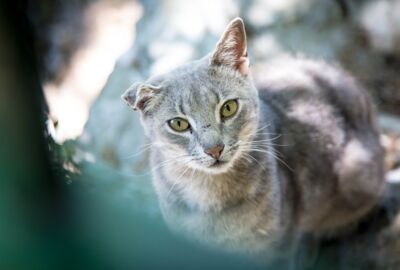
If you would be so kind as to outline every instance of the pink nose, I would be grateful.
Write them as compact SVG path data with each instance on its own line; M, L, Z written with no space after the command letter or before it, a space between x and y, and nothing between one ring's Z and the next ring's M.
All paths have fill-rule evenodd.
M221 155L222 152L224 148L224 145L218 145L216 146L215 146L211 148L204 150L204 152L212 157L217 160Z

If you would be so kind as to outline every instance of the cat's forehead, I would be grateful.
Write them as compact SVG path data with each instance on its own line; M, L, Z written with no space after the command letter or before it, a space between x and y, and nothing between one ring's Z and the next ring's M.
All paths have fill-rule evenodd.
M180 96L184 98L191 99L193 102L198 101L203 102L207 100L210 101L215 97L222 97L227 96L232 92L239 91L243 89L242 81L238 79L235 75L228 72L219 71L209 67L208 65L196 64L182 67L164 75L162 84L168 95ZM202 98L203 95L206 98Z
M218 86L218 82L205 74L203 70L198 70L196 71L190 71L182 72L165 77L162 86L165 95L160 109L165 113L165 117L169 118L173 116L188 116L201 122L202 120L210 118L214 113L216 107L224 96Z
M221 91L217 85L215 81L203 79L195 76L191 74L190 78L183 76L174 81L170 81L168 86L166 86L166 89L169 102L170 105L174 105L174 109L175 109L184 114L189 114L195 111L198 114L202 114L207 111L208 108L214 106L219 103L221 99L224 95Z

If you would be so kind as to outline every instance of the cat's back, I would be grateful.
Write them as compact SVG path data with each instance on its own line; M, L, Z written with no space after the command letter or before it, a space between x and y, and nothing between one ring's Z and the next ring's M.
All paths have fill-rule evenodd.
M292 200L297 226L306 231L331 231L357 220L369 210L378 198L383 185L382 152L379 142L379 138L374 117L374 109L368 95L353 78L339 67L312 60L286 58L272 62L257 75L260 100L271 108L277 116L275 120L280 136L277 150L285 164L281 164L281 169L284 173Z
M333 109L332 113L344 118L347 123L353 125L360 125L364 124L375 127L374 110L367 94L358 84L356 80L340 67L334 64L329 64L325 62L301 58L296 58L287 56L272 61L256 72L256 80L261 100L277 107L285 107L284 111L296 110L296 107L301 107L307 112L306 108L312 110L322 109L324 106L326 110Z

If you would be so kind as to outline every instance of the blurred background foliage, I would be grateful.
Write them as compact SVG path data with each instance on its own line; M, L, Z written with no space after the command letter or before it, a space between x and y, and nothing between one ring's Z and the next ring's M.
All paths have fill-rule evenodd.
M130 84L202 56L211 51L230 19L240 15L246 23L253 77L256 83L262 81L263 65L275 57L287 54L310 57L338 63L355 75L372 95L378 110L378 119L382 132L381 141L386 151L387 191L380 205L354 232L339 239L328 239L322 243L315 269L400 269L400 217L398 213L400 199L400 0L247 0L190 1L178 0L159 1L155 0L130 1L126 0L47 0L27 1L2 1L0 13L0 90L0 176L0 268L5 269L142 268L202 269L207 268L252 269L257 267L245 259L206 249L170 233L162 221L147 164L148 148L137 115L124 105L119 97Z

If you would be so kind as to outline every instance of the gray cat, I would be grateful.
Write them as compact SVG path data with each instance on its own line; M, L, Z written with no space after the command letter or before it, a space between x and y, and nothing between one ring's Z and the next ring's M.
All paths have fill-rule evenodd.
M175 230L192 236L200 241L232 251L259 256L272 254L299 234L308 233L319 236L335 234L360 220L375 204L381 193L383 186L382 152L372 105L365 91L347 74L339 68L320 62L302 59L286 59L269 63L258 91L250 77L244 23L239 17L230 23L213 52L202 59L180 67L166 74L153 77L142 83L136 83L125 92L123 99L134 109L140 111L145 134L151 141L151 165L153 169L153 184L158 195L165 220Z

